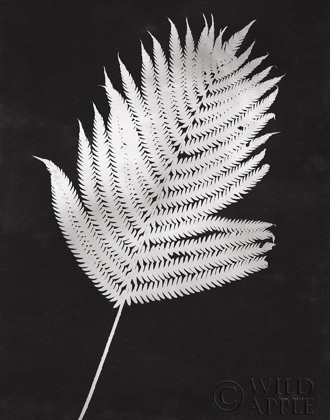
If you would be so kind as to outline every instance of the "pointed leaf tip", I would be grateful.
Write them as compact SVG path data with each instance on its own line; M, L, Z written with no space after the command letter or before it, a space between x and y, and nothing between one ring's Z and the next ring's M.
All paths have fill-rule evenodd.
M44 159L33 155L31 156L38 160L39 160L44 163L47 169L50 173L52 173L52 169L54 169L56 167L53 162L47 159Z
M40 160L42 159L34 155L31 155L32 157L36 159Z
M256 19L253 20L244 27L243 27L241 31L245 31L247 32L250 28L256 21Z
M82 128L82 124L80 120L77 118L78 126L80 130Z
M156 40L155 36L149 31L146 32L151 36L149 37L151 37L153 42L157 41Z
M79 139L83 136L85 135L83 127L81 122L78 118L79 137Z
M32 156L32 157L38 160L39 160L45 164L47 164L45 162L46 160L37 156L33 155Z
M105 84L105 88L112 87L112 82L111 84L110 78L109 78L107 73L105 67L103 68L104 72Z

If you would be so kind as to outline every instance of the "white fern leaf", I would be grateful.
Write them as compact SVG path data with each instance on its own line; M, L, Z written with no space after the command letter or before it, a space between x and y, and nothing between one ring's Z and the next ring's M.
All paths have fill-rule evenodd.
M242 53L237 54L252 23L223 42L224 29L215 37L213 17L211 26L206 22L196 45L188 24L183 46L175 26L170 20L169 61L159 43L152 35L153 53L151 57L142 45L141 87L137 86L123 63L119 60L124 95L119 94L105 74L105 88L110 107L110 113L106 125L94 105L95 114L92 146L89 142L80 124L78 151L78 175L80 198L64 173L49 160L38 158L44 162L51 175L52 197L55 216L71 250L82 268L100 290L119 310L93 384L79 419L83 418L97 381L124 304L141 303L180 296L212 288L241 278L267 267L264 254L274 246L274 235L269 231L270 223L222 218L216 213L240 199L261 180L268 170L268 165L259 166L266 152L253 153L274 133L259 135L273 115L267 112L277 95L276 86L281 77L267 78L272 67L257 71L265 56L248 61L253 44Z

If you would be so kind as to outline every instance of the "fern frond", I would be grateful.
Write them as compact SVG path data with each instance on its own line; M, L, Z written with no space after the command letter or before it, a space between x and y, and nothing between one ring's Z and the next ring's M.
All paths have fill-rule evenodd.
M118 305L124 294L127 302L133 300L138 289L133 287L130 296L126 293L130 285L140 284L144 292L138 300L148 296L148 300L156 293L153 287L150 297L147 292L150 279L156 272L146 268L144 264L157 266L157 278L178 275L170 267L178 266L182 270L177 258L174 263L166 249L183 252L189 262L191 275L197 270L186 282L196 283L198 267L208 267L206 254L226 243L226 229L221 226L218 247L213 248L212 235L207 237L204 247L209 252L194 253L189 236L219 230L208 218L243 197L268 172L268 165L258 166L264 157L265 151L252 155L273 133L256 137L274 115L267 112L278 92L275 88L281 77L267 79L271 66L247 77L258 68L265 56L247 62L252 46L237 57L237 52L253 22L223 42L223 31L215 38L213 20L210 28L206 22L199 39L195 45L188 23L183 47L176 26L170 20L169 62L161 45L152 35L153 53L151 58L142 46L141 90L137 85L119 57L119 64L125 97L115 89L106 74L105 87L110 107L107 127L95 106L93 143L91 147L80 124L78 156L78 177L82 202L64 175L54 175L55 168L47 160L47 167L52 172L53 202L56 216L72 250L96 285ZM258 239L254 231L249 229L242 247ZM212 256L225 271L227 259L224 254ZM87 260L79 244L86 244L90 249ZM273 237L264 228L263 236L266 240ZM257 253L267 252L268 247L262 247ZM152 252L143 253L153 245ZM214 276L219 276L219 271L213 270ZM207 278L213 281L209 270ZM242 228L249 223L242 221ZM62 201L70 202L64 207Z
M141 44L141 82L138 86L122 61L118 58L124 94L117 92L105 72L105 89L110 108L109 116L106 124L94 105L93 141L90 145L80 123L77 164L80 198L64 173L49 160L42 159L51 175L52 197L55 215L69 247L83 269L103 294L121 311L124 304L140 303L186 295L225 284L267 267L264 254L274 246L274 236L269 230L271 223L242 220L230 220L219 217L218 212L240 199L260 181L270 168L267 164L260 166L266 151L254 152L276 133L260 134L274 114L267 112L277 96L277 85L281 77L268 78L272 67L258 70L265 56L248 61L254 44L238 54L253 21L224 42L224 29L216 37L213 18L210 27L206 21L197 43L193 38L188 22L183 44L174 23L170 21L169 60L157 39L151 34L153 50L150 56ZM86 410L105 358L104 354L80 419ZM107 349L115 332L113 328Z

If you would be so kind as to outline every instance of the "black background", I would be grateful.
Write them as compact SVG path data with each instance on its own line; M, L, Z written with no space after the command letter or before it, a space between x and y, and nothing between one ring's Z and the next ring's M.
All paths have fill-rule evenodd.
M281 131L268 141L265 161L271 165L271 171L254 190L223 213L228 217L270 221L275 224L276 246L268 255L269 268L228 286L181 298L125 308L94 396L85 419L206 420L227 420L252 418L306 418L301 415L275 415L247 414L253 398L249 378L310 378L314 383L313 399L315 415L305 417L317 420L330 419L329 232L328 193L330 185L330 11L326 1L212 0L195 1L99 0L45 0L39 1L1 0L1 163L1 210L0 375L0 420L69 420L78 418L114 319L116 312L77 265L58 228L51 208L49 175L42 164L30 156L35 155L53 160L76 183L77 117L90 134L92 126L92 102L96 103L103 115L107 115L107 103L102 87L104 65L116 88L121 89L117 52L138 82L140 67L140 39L150 52L149 30L166 47L170 17L183 35L187 16L196 39L204 24L202 14L214 16L217 30L226 26L228 36L255 19L244 46L256 39L253 57L270 53L264 65L275 65L272 75L286 75L279 84L280 90L272 109L277 119L269 123L269 131ZM213 402L213 390L223 380L237 381L245 390L246 400L242 407L230 414L219 410Z

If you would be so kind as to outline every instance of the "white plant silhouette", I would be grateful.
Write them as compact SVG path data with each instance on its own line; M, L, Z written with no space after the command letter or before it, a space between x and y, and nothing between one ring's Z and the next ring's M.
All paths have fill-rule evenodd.
M268 165L258 166L266 152L252 153L274 133L256 136L275 115L267 113L277 94L275 87L281 77L267 79L271 66L259 72L255 71L266 56L248 61L253 44L238 56L238 50L253 22L223 42L224 29L215 37L213 17L211 25L206 22L196 46L188 22L183 48L175 25L171 21L168 61L160 44L153 36L153 56L149 56L142 45L141 87L138 88L123 63L119 60L124 96L115 90L106 74L105 87L110 106L110 114L106 125L95 107L93 142L91 146L80 124L78 163L80 198L65 173L49 160L37 158L44 162L51 175L52 201L56 218L69 247L82 268L104 295L119 309L94 380L79 419L83 418L89 404L123 308L124 304L141 303L180 296L216 287L267 267L264 254L273 247L274 236L268 229L271 223L221 218L217 213L246 194L268 172Z

